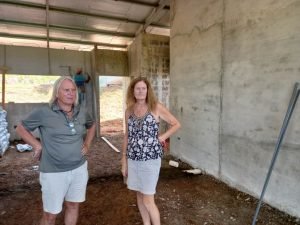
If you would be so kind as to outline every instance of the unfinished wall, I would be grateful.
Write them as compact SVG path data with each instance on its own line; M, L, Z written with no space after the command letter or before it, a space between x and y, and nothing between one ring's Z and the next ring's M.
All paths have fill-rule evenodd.
M21 139L17 134L15 131L16 126L33 110L41 107L47 105L47 103L15 103L9 102L11 103L6 104L6 109L5 109L8 113L7 118L8 126L8 130L10 133L10 140L19 140ZM39 134L37 130L33 133L35 137L39 137Z
M149 34L140 34L130 46L128 51L129 65L129 75L132 77L139 77L137 76L147 77L150 81L157 96L159 100L169 108L170 81L169 74L169 37Z
M143 35L138 35L129 47L128 49L128 53L129 75L132 77L137 77L141 76L141 72L142 48L142 41Z
M7 74L24 74L47 75L71 75L75 73L78 67L82 67L86 73L91 74L91 61L89 52L83 52L68 50L50 49L50 65L48 59L48 50L44 48L22 47L10 46L6 46L0 45L0 65L4 65L4 62L6 62L6 66L10 68Z
M188 1L176 1L174 5L174 12L171 33L170 47L171 91L171 110L177 116L181 123L182 127L172 140L171 145L172 153L178 155L183 159L194 165L206 170L210 174L217 176L219 169L219 129L220 107L220 87L221 71L222 31L221 23L222 15L222 1Z
M170 56L171 64L171 109L182 123L182 129L171 139L171 147L172 153L226 182L231 185L258 197L260 195L282 123L292 92L294 83L299 81L300 33L300 2L295 0L283 1L261 0L262 1L232 0L217 1L213 0L190 0L186 1L172 0L172 24L170 46L171 52ZM298 137L300 133L300 126L297 122L300 118L299 102L292 118L270 181L264 200L270 204L292 215L300 217L300 166L298 162L300 157L300 142Z
M111 76L128 76L128 60L127 51L120 51L106 50L102 49L96 51L96 59L97 57L96 66L96 70L98 75Z

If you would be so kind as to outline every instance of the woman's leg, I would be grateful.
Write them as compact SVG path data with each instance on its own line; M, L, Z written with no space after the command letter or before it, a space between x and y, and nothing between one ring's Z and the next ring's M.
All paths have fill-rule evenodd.
M143 201L143 194L139 192L137 192L137 203L140 213L142 217L143 223L143 225L151 225L150 216L147 209L144 204Z
M150 195L142 194L143 204L147 211L149 216L150 216L151 224L154 225L160 225L160 214L158 209L155 203L154 196L155 195Z

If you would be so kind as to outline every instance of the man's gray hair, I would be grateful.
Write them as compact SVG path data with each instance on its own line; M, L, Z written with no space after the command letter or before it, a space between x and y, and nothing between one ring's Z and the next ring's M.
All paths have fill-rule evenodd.
M73 77L67 76L63 76L61 77L55 81L53 88L52 95L52 96L49 102L49 105L52 106L55 101L56 101L58 92L61 85L63 81L67 80L71 81L76 89L76 96L74 106L78 105L78 92L77 87L73 79L71 78Z

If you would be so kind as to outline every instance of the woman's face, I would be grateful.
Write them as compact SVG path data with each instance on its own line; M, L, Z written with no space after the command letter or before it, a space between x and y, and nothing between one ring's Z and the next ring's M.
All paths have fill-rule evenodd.
M134 96L136 100L145 100L147 96L147 86L145 82L143 81L139 81L139 82L135 84L134 89Z

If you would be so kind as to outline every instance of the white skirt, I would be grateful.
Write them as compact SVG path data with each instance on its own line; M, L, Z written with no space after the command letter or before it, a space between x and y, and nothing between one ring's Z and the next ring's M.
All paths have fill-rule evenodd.
M156 188L158 180L160 170L161 166L161 158L160 158L153 160L141 161L137 161L129 159L128 160L128 172L127 185L128 189L140 192L147 195L154 195L156 192Z

